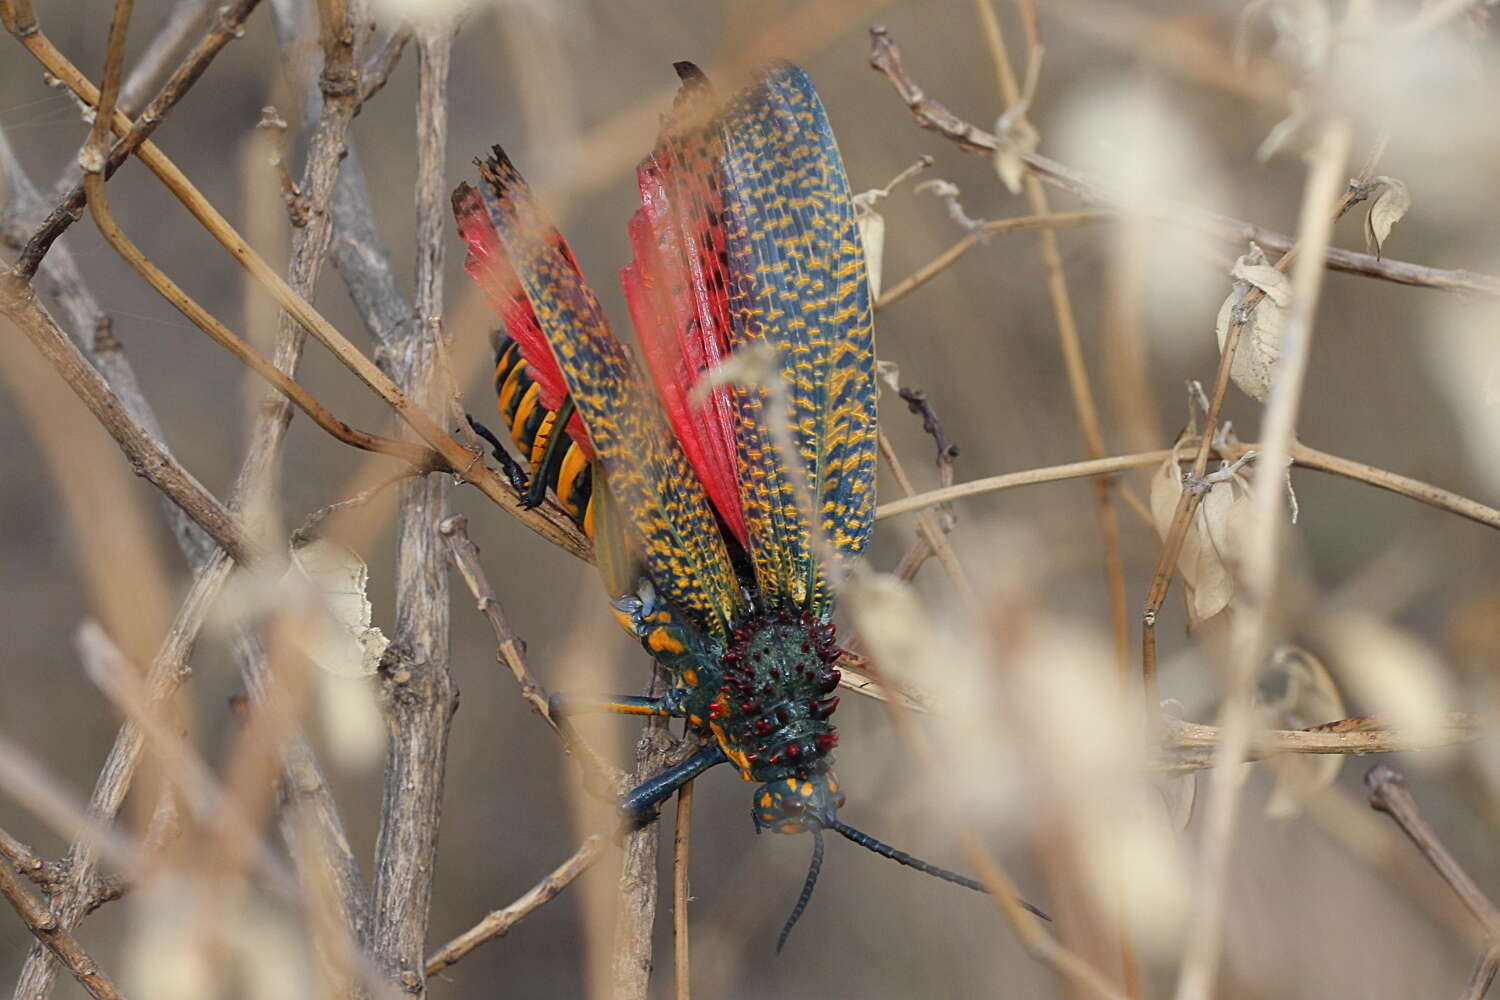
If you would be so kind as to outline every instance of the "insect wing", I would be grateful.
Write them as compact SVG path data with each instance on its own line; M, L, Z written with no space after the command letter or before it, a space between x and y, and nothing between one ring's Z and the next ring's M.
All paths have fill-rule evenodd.
M771 421L778 417L767 387L741 386L735 389L741 497L757 579L763 590L822 614L829 608L828 581L797 503L797 476L817 514L819 529L837 555L852 557L862 552L873 523L877 425L872 312L865 263L846 174L821 101L806 74L791 65L772 66L757 84L730 101L723 118L723 215L730 274L731 346L737 349L762 341L779 354L779 384L769 388L780 393L795 455L790 468L778 458Z
M452 202L458 231L467 246L465 271L481 288L494 309L504 322L506 334L516 343L539 390L537 403L544 410L554 412L561 408L567 390L562 375L553 361L533 308L509 260L480 192L465 182L453 191ZM592 458L592 449L581 422L575 414L567 428L587 456ZM571 252L554 228L551 235L559 254L577 271Z
M602 465L608 489L633 534L639 553L658 592L708 634L722 640L744 602L708 499L640 373L609 328L599 304L567 254L547 234L556 232L507 156L498 148L480 166L486 204L511 268L527 298Z

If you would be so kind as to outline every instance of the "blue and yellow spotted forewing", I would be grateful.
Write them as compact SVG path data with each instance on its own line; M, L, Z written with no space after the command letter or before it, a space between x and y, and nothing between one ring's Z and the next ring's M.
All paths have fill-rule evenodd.
M741 497L759 589L823 615L829 610L827 572L813 545L791 477L798 477L817 509L818 528L837 554L854 557L863 550L873 524L877 426L872 313L865 263L844 167L821 103L808 77L794 66L779 65L730 103L723 117L723 215L732 284L730 295L733 347L765 341L780 354L779 376L797 459L790 468L776 457L766 388L741 387L735 390Z

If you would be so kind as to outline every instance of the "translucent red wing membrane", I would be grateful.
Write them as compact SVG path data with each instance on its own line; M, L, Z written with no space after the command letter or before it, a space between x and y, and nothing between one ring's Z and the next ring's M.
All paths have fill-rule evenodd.
M641 207L630 220L629 233L635 259L621 271L621 280L644 358L673 430L720 515L743 546L748 546L737 483L733 404L728 387L717 388L701 404L692 402L692 390L705 371L717 365L729 354L728 276L718 172L721 149L713 122L714 100L705 79L692 63L679 63L676 68L684 81L671 114L665 117L656 149L637 168Z
M538 402L544 410L557 411L561 406L567 390L562 374L553 358L528 297L508 259L487 206L479 191L465 182L453 192L452 201L457 228L468 249L465 262L466 273L477 282L504 323L506 332L517 344L539 389ZM579 416L575 412L567 428L588 458L594 458L592 447ZM577 268L567 244L553 228L549 235L557 253L577 273Z
M735 390L741 497L758 584L764 591L823 613L830 607L824 567L813 547L789 477L800 476L817 509L820 530L838 555L855 556L863 550L873 524L877 425L872 312L864 262L847 177L820 99L803 71L786 64L771 67L758 84L731 100L723 119L723 220L731 285L732 347L765 340L781 354L780 379L796 454L794 469L777 460L768 422L772 417L765 389Z

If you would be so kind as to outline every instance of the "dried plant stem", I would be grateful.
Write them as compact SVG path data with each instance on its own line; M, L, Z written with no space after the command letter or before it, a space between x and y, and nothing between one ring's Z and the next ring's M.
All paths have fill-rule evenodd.
M258 545L235 516L201 485L126 407L38 300L31 285L11 275L0 274L0 314L10 320L34 345L120 446L136 473L151 483L239 562L254 562Z
M658 903L657 864L661 824L653 821L638 826L625 834L614 927L614 939L611 960L611 995L619 1000L647 1000L652 964L652 934ZM634 785L658 773L671 763L672 744L664 717L650 717L636 745L636 765L629 782ZM659 670L653 670L653 681L648 693L656 696L662 690Z
M494 632L497 645L496 656L508 669L519 686L522 697L563 742L565 748L608 787L619 792L626 790L628 778L623 771L598 756L583 741L574 739L570 729L551 717L548 705L548 693L528 668L524 643L509 623L482 568L477 547L468 536L466 517L455 514L441 522L438 529L448 544L450 558L476 600L478 609L485 617Z
M324 839L325 872L339 891L338 901L347 925L358 933L363 923L366 904L358 866L353 860L334 805L315 759L302 741L294 739L284 747L285 787L294 790L297 813L315 824ZM148 673L147 687L153 700L165 699L186 676L184 666L209 605L217 596L234 564L225 551L244 561L252 561L255 551L227 544L225 548L208 555L174 625ZM139 729L129 724L122 727L102 771L89 807L93 816L109 819L117 813L134 776L143 745ZM69 851L69 882L53 903L63 925L73 927L87 910L95 863L93 844L80 838ZM279 450L277 415L263 412L252 435L253 445L240 473L237 499L242 502L266 478ZM17 33L29 51L83 100L93 102L98 93L35 27ZM22 971L16 994L29 1000L48 994L57 967L48 954L33 951ZM252 692L263 693L269 676L264 652L255 636L243 636L237 645L242 671ZM171 185L175 179L201 200L194 189L151 143L143 143L137 155ZM104 117L123 135L132 127L122 114ZM284 370L289 370L294 360L281 356Z
M9 864L16 873L24 877L48 896L58 891L65 879L68 867L66 862L47 862L5 830L0 827L0 862ZM121 897L127 889L126 881L119 875L98 875L92 890L90 909Z
M1048 294L1052 305L1060 350L1064 361L1075 411L1089 457L1096 460L1108 455L1089 374L1082 353L1081 341L1054 228L1038 230L1038 247L1047 277ZM1118 518L1111 501L1111 479L1097 476L1093 481L1096 494L1098 520L1103 544L1106 582L1110 600L1114 643L1118 670L1122 681L1129 675L1129 639L1123 561L1120 552ZM1031 95L1022 90L1005 44L1000 24L990 0L974 0L995 66L1004 106L1012 110ZM1032 215L1045 218L1052 213L1042 182L1029 172L1021 179ZM1028 75L1033 79L1041 60L1041 46L1035 34L1035 12L1023 4L1023 18L1027 24Z
M926 283L953 264L970 250L995 235L1086 226L1108 222L1117 218L1116 213L1105 211L1077 211L1024 216L983 222L978 232L970 233L882 294L875 306L877 310L886 308Z
M688 909L689 897L689 869L691 824L694 781L688 781L678 790L674 827L673 850L673 919L674 941L674 1000L690 1000L691 988Z
M927 96L905 71L899 50L885 28L871 28L872 44L871 66L887 77L919 125L949 138L964 150L992 155L997 147L996 136L959 118L939 102ZM1329 269L1415 286L1445 291L1500 296L1500 277L1459 269L1441 269L1334 248L1324 248L1323 259ZM1289 251L1296 241L1290 236L1245 221L1157 197L1145 206L1137 199L1131 204L1153 218L1240 245L1253 241L1270 250ZM1036 176L1049 185L1074 194L1090 204L1119 204L1127 202L1109 185L1037 153L1023 155L1030 176Z
M75 938L59 924L54 915L31 894L7 865L0 863L0 893L9 901L30 931L68 970L90 995L98 1000L124 1000L124 996L110 978L84 950Z
M523 511L511 485L455 440L308 303L307 296L329 243L328 203L357 93L350 82L352 61L352 36L334 47L335 53L349 52L332 67L326 67L321 79L334 98L326 100L308 154L308 178L301 186L310 210L309 223L295 232L290 273L301 278L288 284L255 252L221 214L157 147L146 141L135 153L224 248L287 311L275 362L283 371L292 371L301 352L303 329L309 332L380 397L442 457L448 470L472 483L491 499L546 539L582 558L589 559L592 547L563 511L547 507ZM38 31L21 39L42 65L89 105L96 102L99 91ZM277 453L290 411L275 407L270 437L257 439L256 452ZM130 128L129 120L117 112L113 117L115 130L123 134ZM298 330L288 336L287 323Z
M1358 755L1380 753L1411 752L1471 742L1479 738L1479 728L1471 717L1455 714L1445 726L1417 731L1396 729L1376 717L1361 717L1303 730L1254 730L1244 756L1244 760L1258 760L1285 753ZM1152 758L1152 769L1174 773L1183 773L1215 767L1220 763L1217 752L1224 742L1224 729L1215 726L1173 722L1170 726L1171 732Z
M385 976L418 997L425 992L425 950L446 768L450 722L458 702L450 667L450 605L445 545L437 527L447 515L447 483L445 477L429 476L405 481L399 516L395 636L380 666L380 689L388 736L384 793L374 866L372 918L368 947ZM446 201L444 169L452 24L441 18L418 32L417 161L417 257L414 323L406 328L404 340L392 342L392 368L414 403L428 414L441 414L447 403L437 376L444 335L442 327Z
M429 978L458 962L479 945L504 935L523 919L558 895L599 860L608 847L608 839L599 835L589 836L571 857L520 897L504 908L492 912L474 926L443 945L426 960L425 973Z
M1244 771L1241 767L1253 737L1255 684L1269 644L1272 606L1281 551L1285 479L1279 472L1289 464L1323 274L1323 251L1330 241L1353 132L1347 119L1329 120L1312 155L1301 213L1299 246L1305 248L1292 270L1292 302L1285 319L1280 359L1265 410L1259 463L1263 474L1256 475L1251 497L1251 524L1239 581L1243 596L1231 629L1230 673L1225 687L1224 730L1203 837L1203 858L1198 891L1193 901L1176 1000L1206 1000L1212 994L1220 957L1228 871Z
M1171 456L1170 449L1093 460L983 478L879 505L876 519L883 519L947 503L960 498L1024 486L1115 473L1126 469L1155 467ZM1291 450L1293 465L1326 472L1393 492L1490 527L1500 528L1500 511L1448 490L1366 464L1326 453L1295 442ZM1240 444L1233 452L1239 456L1259 448L1258 443Z
M122 138L109 150L103 172L107 178L134 152L145 147L155 150L155 146L147 141L168 114L193 86L224 47L240 34L244 22L260 0L237 0L219 12L212 27L171 75L160 92L143 110L133 124L122 114L109 117L95 115L94 129L101 130L111 121ZM81 180L62 199L28 240L13 267L15 274L29 281L56 240L81 214L86 195ZM40 32L21 40L36 55L51 49L51 43ZM102 146L102 132L94 142Z
M1474 968L1459 1000L1483 1000L1500 969L1500 948L1492 948L1484 953Z
M329 435L355 448L399 458L420 471L444 464L433 450L415 444L397 441L354 428L336 417L299 384L264 358L189 296L141 252L120 228L110 208L103 179L99 172L86 174L84 185L88 193L88 206L96 224L109 243L132 268L182 314L243 363L282 393Z
M1491 941L1500 945L1500 911L1457 860L1422 813L1408 787L1404 776L1387 765L1381 764L1370 769L1365 777L1371 807L1390 816L1453 890L1468 911L1483 928Z
M918 531L922 540L942 564L955 589L971 610L977 610L980 605L978 595L947 539L936 518L925 511L918 516ZM881 430L878 437L878 446L901 489L909 498L915 495L914 488L899 458L885 433Z
M125 412L136 421L145 438L164 443L166 434L142 391L134 369L119 340L114 337L112 319L85 282L75 259L66 246L56 246L41 265L42 289L52 297L65 324L43 322L42 326L67 326L72 337L59 342L51 332L44 337L43 355L51 359L66 383L78 378L92 381L92 375L79 364L71 344L76 341L93 369L103 378ZM0 213L0 239L19 250L30 234L24 223L43 206L42 195L23 170L4 134L0 131L0 168L12 186L10 201ZM193 566L201 565L212 551L215 544L190 516L164 493L160 498L179 546ZM74 389L81 396L88 396L88 390ZM101 401L108 397L95 393Z

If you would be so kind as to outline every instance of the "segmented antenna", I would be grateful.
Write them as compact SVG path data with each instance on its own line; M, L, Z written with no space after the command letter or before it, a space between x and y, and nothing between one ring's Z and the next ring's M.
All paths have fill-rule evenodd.
M931 864L882 842L834 818L825 825L851 841L880 855L940 879L983 893L988 893L988 889L977 881ZM1050 916L1025 900L1018 901L1028 911L1045 920L1051 921ZM817 856L822 852L820 843Z
M809 901L820 873L824 851L824 845L821 829L817 826L810 827L814 842L814 849L809 870L799 898L780 935L775 953L780 954L792 930L802 915Z

